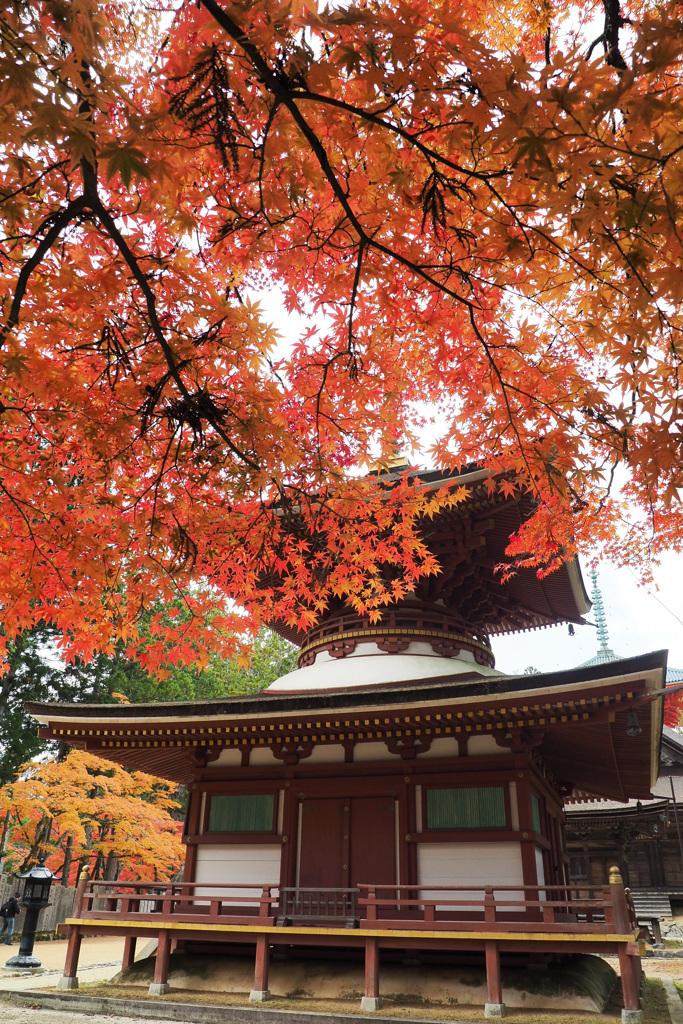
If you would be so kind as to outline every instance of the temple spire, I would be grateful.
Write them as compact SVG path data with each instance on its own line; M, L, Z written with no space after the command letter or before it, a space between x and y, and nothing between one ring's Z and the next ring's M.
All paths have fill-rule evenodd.
M593 585L591 593L591 599L595 616L595 620L598 631L598 636L600 649L606 651L610 651L607 626L602 595L597 583L598 572L594 567L589 573Z

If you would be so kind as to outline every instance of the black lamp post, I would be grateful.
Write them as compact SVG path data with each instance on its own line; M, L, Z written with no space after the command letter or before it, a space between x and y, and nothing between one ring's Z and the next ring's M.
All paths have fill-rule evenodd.
M29 969L36 969L42 966L41 961L32 954L37 930L38 918L41 910L49 905L49 895L52 882L55 877L51 871L44 866L45 856L40 856L38 864L29 871L16 877L25 881L21 904L26 910L18 954L12 957L6 962L5 967Z

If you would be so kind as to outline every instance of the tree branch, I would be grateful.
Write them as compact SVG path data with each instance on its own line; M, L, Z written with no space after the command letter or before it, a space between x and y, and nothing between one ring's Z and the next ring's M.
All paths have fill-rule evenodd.
M14 292L13 299L8 317L0 332L0 349L7 337L18 323L22 303L32 274L57 240L62 232L86 207L86 199L82 196L69 203L67 207L58 214L51 214L45 218L35 233L34 238L51 223L51 226L31 257L24 264L20 272Z

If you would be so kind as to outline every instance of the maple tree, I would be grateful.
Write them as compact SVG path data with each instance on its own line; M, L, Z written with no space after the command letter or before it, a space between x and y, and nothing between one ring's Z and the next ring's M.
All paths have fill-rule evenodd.
M425 494L407 477L390 488L362 471L401 436L411 443L435 410L433 462L455 468L477 460L507 494L534 493L538 509L511 544L511 557L545 571L589 540L615 559L639 562L681 542L681 252L683 27L677 4L638 0L621 10L618 0L502 0L493 7L459 0L366 0L322 9L311 0L175 3L8 0L1 14L0 96L4 113L0 171L0 296L0 598L6 637L43 618L61 629L71 657L113 652L117 643L160 675L184 661L207 665L210 651L233 654L242 629L275 618L306 625L333 595L374 613L438 565L420 538L419 519L464 493ZM276 285L289 313L315 318L286 350L258 304L259 293ZM151 621L152 640L141 641L138 619L158 599L168 605L181 594L187 615ZM240 610L215 614L216 593L237 599Z
M45 762L32 762L22 766L16 780L0 788L0 817L7 822L7 833L4 837L5 870L23 871L41 855L45 855L47 866L73 884L81 868L86 866L91 877L168 881L177 871L185 858L181 841L182 823L172 816L179 808L176 786L141 772L132 772L80 750L71 750L64 759Z

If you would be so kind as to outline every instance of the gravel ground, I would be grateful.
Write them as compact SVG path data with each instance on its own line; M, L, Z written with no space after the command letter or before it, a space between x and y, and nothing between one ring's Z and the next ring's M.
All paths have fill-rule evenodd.
M98 1015L74 1014L67 1011L59 1011L7 1005L3 1002L0 1006L0 1012L3 1024L76 1024L80 1021L84 1024L140 1024L140 1018L123 1017L97 1014ZM177 1022L154 1021L154 1024L177 1024Z
M36 943L36 952L47 969L43 975L31 977L23 976L8 976L0 969L0 1023L2 1024L105 1024L140 1024L140 1018L102 1014L83 1014L60 1010L50 1010L18 1004L13 992L19 996L22 988L55 987L63 965L66 942ZM122 951L122 940L94 938L83 940L80 976L82 985L102 981L118 972ZM595 1024L600 1021L610 1024L619 1024L618 1010L611 1009L599 1018L590 1014L554 1013L526 1011L509 1011L510 1024ZM670 978L683 981L683 960L666 960L644 959L643 964L646 977L656 984L657 978ZM452 1010L431 1013L425 1008L409 1007L404 1009L405 1017L441 1019L454 1017ZM650 1012L646 1012L646 1024L668 1024L668 1014L664 1006L656 1008L652 1006ZM316 1010L320 1012L341 1011L349 1012L349 1007L303 1004L295 1006L276 1006L279 1008ZM467 1020L483 1024L483 1014L478 1007L470 1016L466 1007L461 1007L464 1012L460 1024ZM367 1016L383 1019L386 1024L392 1012L388 1005L382 1014ZM607 957L608 962L618 971L618 959ZM196 1002L211 1003L211 999L205 994ZM175 1024L164 1020L154 1024ZM135 999L142 994L135 991ZM111 992L117 996L125 993ZM183 992L184 1002L188 995Z

